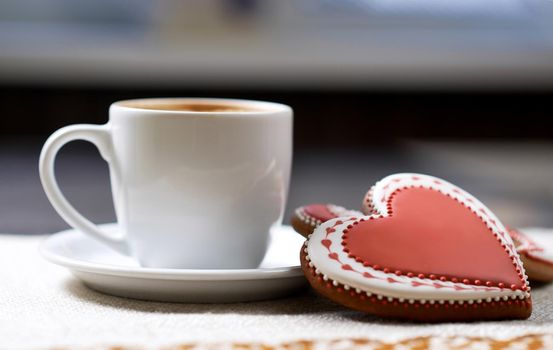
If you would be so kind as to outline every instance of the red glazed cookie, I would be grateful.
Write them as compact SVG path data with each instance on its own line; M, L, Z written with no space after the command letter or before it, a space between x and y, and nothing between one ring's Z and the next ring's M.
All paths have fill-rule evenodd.
M332 219L320 225L307 240L301 254L301 262L306 276L312 286L323 295L350 308L380 316L422 321L458 321L504 319L524 319L530 317L532 306L530 289L522 262L506 229L492 212L474 197L463 190L441 179L419 174L394 174L377 183L368 195L367 208L371 208L372 214L353 218L347 217Z
M343 208L343 207L332 204L311 204L309 205L303 206L296 209L292 218L291 223L292 226L297 232L306 237L313 232L316 227L325 222L331 219L339 217L356 216L362 216L360 212Z
M522 260L527 274L530 280L545 282L553 281L553 230L534 228L525 229L527 234L522 233L520 230L508 229L509 233ZM314 231L314 229L324 222L337 217L359 217L363 215L362 213L332 204L312 204L300 207L295 210L291 223L296 231L306 237ZM366 199L370 197L372 192L370 190L363 201L363 210L370 215L372 212L372 201ZM535 236L541 241L546 240L550 237L550 245L544 243L540 244L530 238L529 236Z
M535 281L546 282L553 281L553 230L542 229L538 228L526 228L528 229L510 230L510 234L515 244L517 250L519 254L530 279Z

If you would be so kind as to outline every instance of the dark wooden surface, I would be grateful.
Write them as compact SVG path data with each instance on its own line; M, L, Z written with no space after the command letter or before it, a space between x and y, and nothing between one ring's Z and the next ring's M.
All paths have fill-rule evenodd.
M357 209L365 192L373 182L388 174L396 172L420 172L442 177L464 188L478 197L494 210L505 223L514 226L553 226L553 143L533 142L506 142L462 143L403 141L393 145L365 146L348 149L303 148L295 153L294 164L286 221L295 207L305 203L318 202L332 202ZM37 234L55 232L68 227L50 206L40 186L37 167L39 154L43 138L4 138L0 143L0 233ZM107 166L101 159L94 147L83 142L76 142L65 147L59 155L56 168L62 188L75 206L95 223L110 222L114 220Z

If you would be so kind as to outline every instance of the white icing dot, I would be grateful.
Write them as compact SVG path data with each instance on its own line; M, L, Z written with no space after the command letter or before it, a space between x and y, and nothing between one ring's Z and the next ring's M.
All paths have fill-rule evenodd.
M399 302L403 303L405 300L404 298L399 298Z
M426 299L425 301L424 299L419 302L422 304L426 304Z
M460 305L463 305L464 303L464 301L462 300L460 300L458 301Z
M380 300L384 299L383 298L383 296L381 295L377 295L377 299Z
M520 296L519 294L519 299L522 300L526 297L522 294Z
M474 300L468 300L468 304L472 305L474 302Z
M372 295L372 293L368 292L366 292L366 296L369 297L373 296Z
M410 299L408 300L409 304L414 304L415 301L412 299Z
M306 255L305 258L306 261L310 261L310 259L309 255Z
M306 247L304 250L305 253L308 253L308 249Z
M350 290L350 286L348 285L344 285L344 289L346 290Z
M320 270L317 268L316 270L315 268L315 273L318 274L320 274Z
M309 240L312 236L312 234L309 234L307 237Z
M315 265L311 262L310 261L308 265L310 266L308 267L312 267Z
M393 299L392 297L388 297L387 299L390 303L391 301L392 303Z
M487 297L486 300L487 302L491 302L492 298L491 300L491 297Z
M504 297L503 295L503 300L506 301L509 299L509 296L505 295Z
M435 300L429 300L429 302L432 306L433 305L435 304Z
M497 296L493 299L496 301L500 301L500 297L498 296Z
M443 305L445 302L444 300L439 300L439 302L438 300L439 304Z
M324 275L323 274L323 279L324 281L328 281L328 276Z
M482 303L482 299L477 299L476 302L478 303Z
M449 302L448 300L449 304L453 305L454 304L454 300L449 300Z
M357 288L355 289L356 293L360 294L361 293L361 289Z
M337 281L335 279L332 283L334 286L338 286L339 285Z

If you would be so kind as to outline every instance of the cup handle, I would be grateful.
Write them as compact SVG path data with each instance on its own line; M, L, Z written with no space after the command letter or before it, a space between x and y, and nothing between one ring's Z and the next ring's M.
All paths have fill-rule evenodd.
M121 253L128 254L128 246L124 237L116 237L105 232L82 215L70 204L63 194L59 187L55 177L54 166L55 159L58 152L66 143L76 140L84 140L92 143L97 147L103 159L110 163L114 162L111 134L109 124L101 125L80 124L64 127L58 130L49 137L45 143L42 149L39 162L39 170L41 182L45 192L53 207L66 222L73 227L96 238Z

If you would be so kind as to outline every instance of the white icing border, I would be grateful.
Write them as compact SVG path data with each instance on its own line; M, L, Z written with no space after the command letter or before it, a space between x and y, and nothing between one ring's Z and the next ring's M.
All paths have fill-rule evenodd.
M466 302L470 303L496 300L523 299L530 296L527 277L519 257L515 250L514 245L504 226L490 210L474 197L463 190L445 181L432 176L406 173L391 175L378 182L368 194L374 202L374 214L356 218L366 220L380 216L388 216L386 203L392 193L398 189L407 187L416 186L437 190L456 199L475 212L497 236L498 240L506 245L506 250L522 273L526 291L495 287L481 287L448 281L433 280L426 278L399 276L364 266L348 256L342 249L341 242L342 231L357 219L343 217L330 220L320 225L306 241L306 258L318 274L322 276L324 280L332 280L335 286L343 285L346 290L352 289L371 295L375 294L381 297L408 301L435 302L456 301L460 303ZM329 258L329 251L320 243L324 239L330 240L330 250L337 253L341 264ZM354 266L356 270L367 272L378 278L365 278L359 272L342 269L343 264ZM414 281L426 284L439 284L440 288L424 285L415 287L410 284ZM334 226L336 232L327 237L326 230ZM404 283L389 283L388 278L399 281ZM464 290L455 290L455 285ZM341 220L342 224L336 225Z
M305 211L304 207L300 207L295 210L295 216L302 222L311 226L315 227L315 228L322 224L322 221L314 218L313 216L307 214Z

